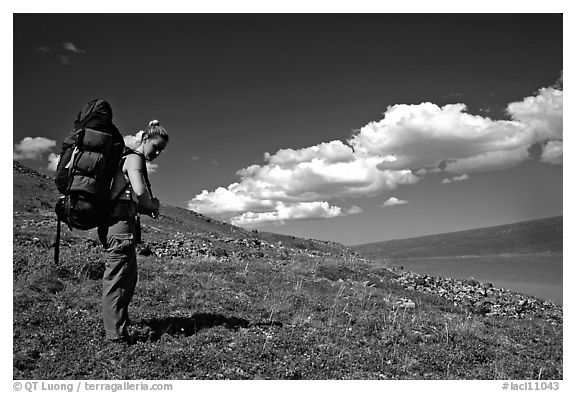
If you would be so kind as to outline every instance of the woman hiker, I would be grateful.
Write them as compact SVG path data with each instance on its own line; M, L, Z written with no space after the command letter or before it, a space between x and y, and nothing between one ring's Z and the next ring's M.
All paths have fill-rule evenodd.
M98 228L98 235L105 249L105 270L103 278L102 308L104 327L107 340L118 342L129 340L127 329L128 321L128 307L133 295L137 280L136 244L139 240L139 224L136 214L141 213L157 218L159 214L160 201L152 196L146 168L146 161L152 161L159 156L166 147L169 139L166 131L156 119L149 123L148 129L143 133L139 145L133 150L128 148L121 162L115 175L112 187L112 195L119 195L112 212L108 225Z

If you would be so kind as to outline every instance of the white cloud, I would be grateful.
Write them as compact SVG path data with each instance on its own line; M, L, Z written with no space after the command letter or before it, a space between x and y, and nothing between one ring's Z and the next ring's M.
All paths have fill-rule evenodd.
M21 160L25 159L30 160L41 160L46 153L50 152L52 148L56 146L56 141L52 140L42 137L25 137L20 143L14 145L13 158L15 160Z
M509 104L507 110L513 120L519 121L528 130L532 133L533 143L549 140L561 140L563 136L563 91L550 87L540 89L538 95L526 98L522 101Z
M337 160L333 150L326 150L328 157L320 156L309 156L308 147L302 151L292 150L288 156L285 151L281 151L278 159L273 155L267 155L266 160L276 164L256 165L237 171L242 180L225 188L221 186L212 192L204 191L189 201L189 208L207 215L217 215L225 219L244 212L260 213L271 213L274 218L274 208L278 202L287 203L296 203L324 201L339 197L346 198L362 196L375 196L386 190L393 190L400 184L411 184L420 180L409 171L382 171L377 169L377 164L382 161L382 157L359 157L352 155L353 160L341 160L345 156L340 154ZM300 157L305 161L297 162L294 157ZM233 222L245 222L245 218ZM348 153L352 154L352 150L348 147ZM341 148L340 153L345 152Z
M461 160L468 160L465 164L470 172L503 169L527 159L527 154L520 157L519 150L529 148L532 144L552 139L557 140L562 139L562 121L563 91L552 88L540 89L537 96L525 98L522 102L510 103L507 109L512 120L496 120L467 113L465 104L453 104L440 107L431 103L424 103L416 105L395 105L388 108L382 120L370 123L359 130L349 141L356 151L369 155L395 156L397 160L382 162L378 167L382 169L416 169L424 167L437 167L444 162L457 162ZM501 164L487 161L487 158L496 157Z
M461 174L463 175L453 177L452 180L458 182L464 181L469 179L470 177L470 176L466 174Z
M397 158L394 162L384 162L380 164L380 169L415 169L423 167L435 167L448 160L464 159L489 152L507 149L528 144L532 141L531 134L519 123L512 121L497 121L465 113L466 107L462 104L454 104L440 107L430 102L417 105L398 105L390 107L381 121L371 123L361 129L350 140L351 145L357 150L366 154L393 155Z
M445 172L460 175L445 179L444 183L467 180L470 173L510 168L532 158L536 150L533 146L542 145L539 159L547 163L562 163L562 91L555 88L541 89L535 96L507 105L510 120L497 120L467 113L465 104L452 104L441 107L432 103L423 103L416 105L395 105L388 108L381 120L372 122L359 129L346 142L336 140L298 149L280 149L275 154L265 153L263 165L253 165L238 171L239 182L211 191L205 190L187 203L189 208L204 214L217 216L222 219L230 219L234 223L282 222L295 216L288 214L281 217L279 206L283 209L305 203L328 203L335 198L341 200L359 197L373 197L394 190L401 185L414 184L429 174ZM387 205L407 203L391 197ZM358 209L340 210L338 214L354 214Z
M459 176L455 176L449 179L450 178L446 178L442 180L442 184L448 184L454 182L459 182L467 180L471 177L470 176L466 174L463 174Z
M233 214L251 211L264 212L274 208L275 204L272 200L261 198L259 199L252 195L253 193L248 187L246 183L234 183L225 188L220 186L213 192L204 191L189 202L189 208L207 215L212 215Z
M355 159L352 149L341 141L336 140L326 143L322 143L318 145L297 150L291 149L280 149L276 154L272 155L265 153L265 160L271 165L277 165L285 167L289 167L294 166L302 162L309 162L315 159L320 159L326 163L330 163L349 162Z
M330 162L319 156L310 160L300 162L296 164L292 162L285 166L271 164L262 166L254 165L238 172L242 179L242 183L246 185L252 194L288 200L308 201L329 198L336 196L348 197L366 195L376 195L385 190L395 189L398 184L407 184L419 181L410 171L379 171L375 166L383 159L379 157L356 157L353 161L343 162Z
M250 226L260 224L275 222L280 224L287 220L297 220L323 218L331 218L343 215L342 208L335 206L331 206L328 202L322 201L316 201L314 202L304 202L292 204L288 204L281 202L277 202L274 211L260 213L248 212L244 213L239 216L232 218L231 223L235 225L244 226Z
M351 215L358 214L362 213L363 209L361 207L354 205L352 205L347 211L346 209L346 214Z
M541 161L551 164L563 164L563 141L548 141L544 146L543 153L542 151Z
M425 168L421 168L412 172L415 174L415 175L423 177L429 173L433 172L435 170L433 169Z
M383 206L381 207L388 207L406 204L410 203L409 202L405 200L401 200L395 197L391 197L381 205Z
M79 54L87 53L85 52L87 51L78 48L74 43L70 42L66 42L62 44L63 49Z
M513 167L524 161L528 160L530 156L528 150L528 146L521 146L517 148L506 150L498 150L484 153L474 156L448 162L445 167L445 171L450 172L459 173L483 172L506 169Z
M136 149L139 145L142 139L142 134L143 136L144 131L140 130L136 135L125 135L124 137L124 141L126 146L132 149Z

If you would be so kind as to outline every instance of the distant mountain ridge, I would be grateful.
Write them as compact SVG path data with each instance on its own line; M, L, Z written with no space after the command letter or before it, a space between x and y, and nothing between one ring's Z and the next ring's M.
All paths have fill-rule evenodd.
M561 253L563 249L563 216L552 217L510 224L456 232L439 234L406 239L393 240L366 244L348 247L367 258L376 260L391 259L469 256L479 256L513 254Z

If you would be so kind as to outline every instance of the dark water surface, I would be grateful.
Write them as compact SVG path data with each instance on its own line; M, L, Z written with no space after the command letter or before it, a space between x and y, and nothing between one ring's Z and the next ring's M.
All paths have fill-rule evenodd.
M452 257L420 258L396 260L386 260L387 265L393 267L403 266L407 270L432 276L465 279L472 277L479 281L492 283L496 288L504 288L536 297L542 299L549 300L558 305L562 305L563 299L562 293L563 287L563 280L562 255L542 254L538 255L487 256L467 257Z

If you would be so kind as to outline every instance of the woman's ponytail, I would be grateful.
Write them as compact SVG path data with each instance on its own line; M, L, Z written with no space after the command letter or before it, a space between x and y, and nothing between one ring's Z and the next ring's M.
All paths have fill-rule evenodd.
M161 137L167 141L169 140L168 134L165 128L161 126L159 121L157 120L153 120L149 122L148 129L144 132L142 136L142 140L148 139L152 139L157 137Z

